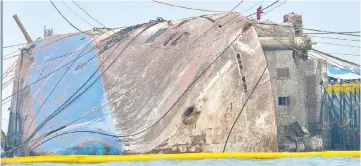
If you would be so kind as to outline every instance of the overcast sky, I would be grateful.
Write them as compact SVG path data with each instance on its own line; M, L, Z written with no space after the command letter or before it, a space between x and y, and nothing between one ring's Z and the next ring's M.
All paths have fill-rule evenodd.
M296 1L288 0L283 4L284 0L280 0L274 7L282 4L261 18L279 22L283 22L283 15L293 12L298 13L303 15L304 28L308 28L331 31L360 31L360 2L355 0L353 1ZM81 1L77 3L90 14L108 27L116 27L127 26L147 22L152 19L159 17L170 20L206 14L208 12L195 11L177 8L156 3L149 1L93 1L89 2L85 1ZM16 13L33 40L43 36L43 28L46 26L53 29L55 34L65 34L77 31L72 27L62 18L49 1L28 2L20 1L4 1L4 46L27 42L12 17ZM320 44L313 46L315 48L353 62L360 64L360 56L344 55L340 55L335 53L352 54L360 55L360 43L356 41L338 40L334 40L319 38L313 38L313 41L320 42L353 46L358 47L349 47ZM169 3L196 8L202 8L216 10L231 10L239 1L172 1L168 1ZM68 10L61 1L53 1L59 9L74 25L83 30L91 29L91 27ZM249 8L261 2L264 8L275 1L257 1L245 0L235 11L247 15L255 12L256 8ZM73 2L69 1L64 2L77 13L92 24L98 26L98 24L85 15ZM2 127L7 133L8 113L7 108L10 106L6 103L3 107ZM317 35L323 37L332 37L353 40L359 40L358 37L335 35ZM10 66L15 59L4 60L4 72ZM12 86L10 86L3 91L3 98L11 94ZM19 48L17 47L3 49L5 55Z

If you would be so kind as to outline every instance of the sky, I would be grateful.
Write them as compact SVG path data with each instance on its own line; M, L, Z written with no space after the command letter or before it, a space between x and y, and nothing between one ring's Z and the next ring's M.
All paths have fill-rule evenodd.
M330 31L342 32L353 31L360 31L360 2L355 0L353 1L310 1L280 0L279 3L270 8L280 5L261 18L266 19L282 23L284 15L293 12L303 15L303 22L304 28L309 28ZM95 18L108 27L119 27L133 25L146 22L161 17L166 20L180 19L193 16L197 16L207 14L213 14L210 12L205 12L182 9L164 5L147 0L149 1L77 1L79 5ZM12 15L17 14L22 23L33 40L43 36L44 25L48 28L53 28L54 34L64 34L78 32L62 18L49 1L4 1L3 23L4 33L3 40L5 46L27 42L14 20ZM313 48L323 51L352 62L360 64L360 56L344 55L340 55L335 53L360 55L360 42L354 41L338 40L319 38L311 38L315 42L320 42L353 46L358 47L349 47L321 44L314 45ZM166 1L169 3L196 8L226 11L230 10L241 1ZM87 30L93 28L73 14L61 1L53 1L66 18L81 30ZM275 2L266 0L262 1L246 0L234 10L244 15L248 15L256 11L256 7L249 10L248 9L256 4L261 3L263 7ZM70 8L93 25L100 26L96 22L91 19L71 1L64 1ZM2 110L2 119L1 128L7 133L8 113L9 104L4 104ZM352 40L359 40L359 37L346 36L342 35L331 35L316 35L323 37L331 37ZM13 63L16 58L4 60L3 72ZM19 47L4 48L4 56L18 49ZM11 95L12 86L3 90L3 98ZM9 78L5 78L4 82Z

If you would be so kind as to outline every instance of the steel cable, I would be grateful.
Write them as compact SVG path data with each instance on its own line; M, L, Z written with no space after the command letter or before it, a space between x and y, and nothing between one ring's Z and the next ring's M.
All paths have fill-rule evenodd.
M75 12L62 0L61 2L75 15L90 26L94 28L96 27L90 23L80 16Z
M116 61L120 56L115 57L115 58L104 70L89 86L78 95L75 98L74 96L91 80L99 70L111 56L120 45L122 43L120 42L109 56L105 59L103 63L101 63L96 71L89 77L87 81L85 81L81 87L75 92L57 109L43 121L27 139L27 141L31 139L45 124L58 114L68 106L72 103L83 94L91 87L95 84L95 83ZM123 49L119 55L121 55L132 42L134 40L143 32L151 27L155 25L156 24L151 24L145 28L132 39ZM60 130L60 128L59 128L47 133L51 133L56 130ZM74 99L71 98L74 97Z
M80 32L86 34L92 35L94 34L90 34L81 30L75 26L63 15L52 1L53 0L50 0L50 1L53 6L57 11L63 18L66 22L67 21L68 24L70 25L75 29Z
M71 101L71 103L82 94L89 88L90 88L90 86L91 86L96 82L94 81L91 85L79 95L74 99ZM244 1L242 1L236 5L231 11L227 13L227 15L242 3ZM52 117L49 116L51 120ZM65 109L64 107L62 110ZM98 79L100 77L99 75ZM70 96L69 100L71 98ZM213 26L210 28L211 29ZM102 75L104 72L101 74ZM76 91L75 93L77 93ZM32 137L31 135L30 137Z
M36 112L34 117L32 119L28 128L26 132L25 137L26 138L31 125L32 125L33 122L35 118L38 114L44 105L55 90L56 88L62 80L66 75L71 68L75 62L76 61L72 61L72 63L70 65L63 74L60 78L56 83L55 85L51 90L48 95L44 100L39 108ZM77 57L79 57L88 47L88 46L92 44L92 41L89 41L89 42L84 48L78 55ZM102 35L98 35L100 36L95 37L93 41L94 41L99 37Z
M80 8L80 4L79 6L75 1L71 1L77 6L79 7L77 8L79 8L92 19L97 22L97 23L101 25L105 28L106 28L106 26L94 18L89 14L88 15L88 11L87 13L81 6Z
M239 118L248 102L254 91L258 86L258 85L262 78L264 74L268 67L268 66L267 64L263 71L261 75L250 93L242 106L241 109L232 125L230 131L229 131L223 148L223 152L225 152L227 145L229 139L235 125L238 121Z

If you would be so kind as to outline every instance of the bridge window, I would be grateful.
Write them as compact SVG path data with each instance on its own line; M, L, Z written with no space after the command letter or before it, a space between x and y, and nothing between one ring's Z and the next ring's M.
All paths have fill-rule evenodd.
M277 67L276 72L277 79L286 79L290 77L290 75L289 68L278 68Z
M156 39L164 32L168 29L166 28L162 28L160 29L146 40L145 43L150 43L154 41Z
M281 106L289 106L290 104L290 97L288 96L279 96L278 99L278 105Z

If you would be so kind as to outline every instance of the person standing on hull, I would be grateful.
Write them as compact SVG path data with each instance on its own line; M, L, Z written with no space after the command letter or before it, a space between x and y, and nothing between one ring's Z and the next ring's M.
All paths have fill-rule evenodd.
M262 6L259 6L257 9L256 13L257 15L257 20L260 20L261 18L261 13L263 13L262 8Z

